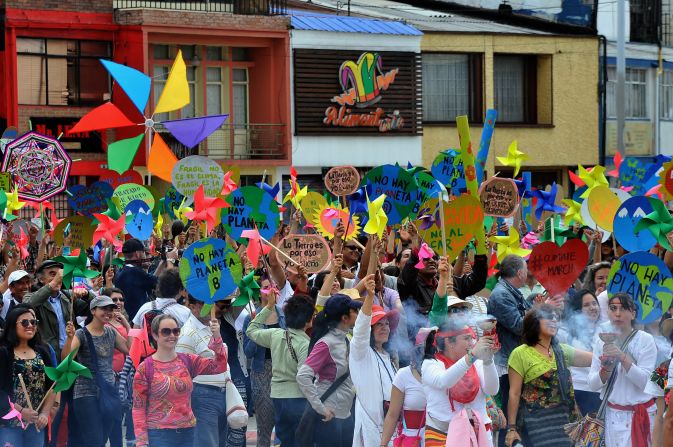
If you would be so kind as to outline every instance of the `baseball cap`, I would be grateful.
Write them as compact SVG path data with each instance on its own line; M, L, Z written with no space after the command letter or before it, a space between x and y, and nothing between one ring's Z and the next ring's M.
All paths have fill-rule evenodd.
M141 241L135 238L132 238L126 241L125 241L122 247L122 253L126 254L133 253L139 251L145 251L145 247Z
M47 260L46 260L37 268L36 273L39 273L45 269L54 267L63 268L63 264L54 260L50 259L49 259Z
M350 309L359 310L362 306L362 302L354 300L350 297L341 293L339 293L332 296L325 302L324 311L327 316L337 317L338 316L347 314Z
M30 274L24 270L15 270L9 275L8 280L8 284L11 284L24 278L25 277L30 276Z
M105 295L99 295L101 296L96 296L90 303L90 309L92 310L97 307L116 306L116 305L112 300L111 298Z

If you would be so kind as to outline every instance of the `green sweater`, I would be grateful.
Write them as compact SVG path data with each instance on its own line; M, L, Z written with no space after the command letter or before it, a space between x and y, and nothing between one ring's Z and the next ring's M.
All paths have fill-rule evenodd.
M441 297L435 292L433 299L432 307L428 315L431 326L436 326L441 328L442 324L447 320L448 316L448 295Z
M303 330L295 329L287 329L292 346L296 354L298 361L294 361L287 343L285 329L275 328L264 328L264 323L272 311L266 307L250 322L246 333L248 337L257 344L271 349L272 365L271 398L305 398L296 381L297 371L307 358L310 339Z

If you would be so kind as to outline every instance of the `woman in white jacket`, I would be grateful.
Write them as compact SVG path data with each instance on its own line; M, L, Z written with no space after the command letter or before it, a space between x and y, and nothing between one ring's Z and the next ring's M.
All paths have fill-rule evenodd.
M350 344L349 365L351 379L356 389L355 418L355 427L353 439L353 447L366 447L379 446L383 429L384 417L384 407L390 400L393 379L396 373L396 368L389 353L386 349L390 335L395 329L399 320L399 314L395 309L386 313L382 307L373 305L374 290L375 286L374 275L368 275L365 279L366 288L368 292L360 312L357 317L353 331L353 337Z

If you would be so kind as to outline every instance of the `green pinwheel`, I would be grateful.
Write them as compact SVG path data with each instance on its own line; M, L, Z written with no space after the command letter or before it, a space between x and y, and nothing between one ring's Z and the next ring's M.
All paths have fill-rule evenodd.
M87 269L86 265L87 263L87 258L85 250L81 250L79 256L59 256L53 259L63 264L63 284L66 289L71 288L73 277L78 277L93 278L99 276L100 272Z
M53 391L56 392L60 392L71 388L75 380L79 375L91 379L92 377L91 371L83 365L75 361L74 358L77 350L70 353L57 367L45 367L45 372L50 379L54 382Z
M119 200L116 198L113 199L109 197L106 201L108 208L105 212L101 214L108 216L113 220L117 220L121 217L121 213L119 209Z
M260 295L260 285L255 281L254 276L254 271L252 271L242 279L238 286L240 294L232 304L233 307L243 306L247 305L250 301L252 301Z
M657 240L659 244L668 250L673 250L668 240L667 236L673 229L673 218L663 202L655 198L649 197L650 204L653 208L653 211L641 219L634 228L634 233L637 233L644 229L648 229Z

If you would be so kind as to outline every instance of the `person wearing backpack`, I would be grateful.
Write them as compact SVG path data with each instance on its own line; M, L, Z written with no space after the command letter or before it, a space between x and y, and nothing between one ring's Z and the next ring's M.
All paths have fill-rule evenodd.
M150 320L157 314L168 314L174 316L181 327L185 324L191 314L189 308L178 303L177 299L181 297L184 291L184 287L181 280L177 269L170 269L165 271L159 276L157 288L160 296L150 302L143 304L139 309L133 318L133 323L135 328L140 328L144 327L145 315L151 316Z
M185 447L193 445L196 420L191 405L191 396L193 388L192 378L202 375L214 375L227 371L227 352L221 338L218 320L211 320L209 326L212 336L207 347L215 353L214 358L207 358L192 354L176 352L176 347L181 331L177 318L168 314L155 316L151 324L152 333L157 345L157 351L140 364L134 378L133 389L133 416L137 447Z
M72 321L68 321L66 328L67 337L61 354L64 359L73 351L77 351L77 361L89 369L93 375L92 379L80 376L76 379L73 390L73 415L77 422L77 429L75 447L104 447L111 431L114 421L121 418L121 405L114 385L115 380L112 362L115 348L127 355L132 338L125 339L114 329L107 325L112 319L117 306L110 297L102 295L93 299L90 304L91 317L87 321L86 326L76 330ZM129 331L130 326L127 320L122 315L119 320Z

